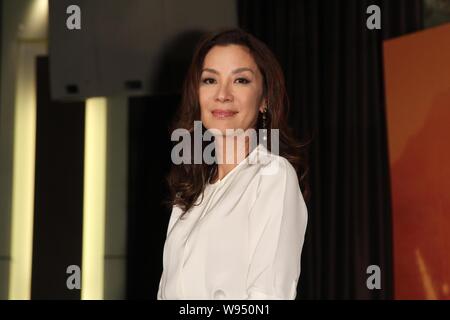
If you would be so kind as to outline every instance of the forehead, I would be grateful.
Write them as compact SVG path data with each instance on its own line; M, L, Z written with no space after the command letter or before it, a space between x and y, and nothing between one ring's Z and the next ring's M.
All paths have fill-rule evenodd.
M221 46L217 45L210 49L210 50L205 57L204 62L204 68L208 68L208 67L226 70L227 68L232 69L238 67L249 67L255 70L258 69L255 61L250 52L248 48L244 46L231 44L232 45Z

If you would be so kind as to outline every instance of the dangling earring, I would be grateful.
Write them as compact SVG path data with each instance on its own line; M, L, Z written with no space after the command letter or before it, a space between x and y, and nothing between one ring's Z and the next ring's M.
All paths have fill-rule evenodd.
M266 119L266 115L268 107L267 109L266 107L262 113L262 123L263 131L263 135L262 139L265 141L267 141L267 136Z

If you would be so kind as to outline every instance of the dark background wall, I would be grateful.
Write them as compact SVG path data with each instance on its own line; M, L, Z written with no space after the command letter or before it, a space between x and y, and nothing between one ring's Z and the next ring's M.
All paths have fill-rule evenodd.
M3 0L0 0L0 76L2 73L2 65L1 61L2 57L2 39L3 35L2 28L1 18L3 15ZM2 93L1 90L1 85L0 87L0 97ZM0 102L0 109L1 110L2 107ZM1 111L0 111L0 115L1 115ZM1 80L1 75L0 78Z
M163 95L159 96L134 98L129 98L129 153L128 184L127 271L127 299L156 299L162 268L163 243L166 235L168 220L171 211L164 206L162 201L167 199L168 190L164 181L171 164L171 146L168 125L171 119L175 114L179 99L179 95Z
M85 102L56 102L50 98L49 66L48 57L39 57L36 64L37 86L35 186L32 275L32 282L31 299L80 299L80 290L69 290L66 285L66 279L70 276L66 272L68 266L73 265L81 266L82 254L83 196L84 156L84 138Z

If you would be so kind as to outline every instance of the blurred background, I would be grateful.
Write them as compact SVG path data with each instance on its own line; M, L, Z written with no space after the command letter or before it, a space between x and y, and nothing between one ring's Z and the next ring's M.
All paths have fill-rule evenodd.
M307 150L311 196L308 201L309 221L302 257L302 270L296 299L449 299L450 269L450 191L450 152L448 147L450 107L450 0L441 0L313 0L280 1L270 0L88 0L0 0L0 299L155 299L162 270L162 253L170 212L162 204L169 193L163 181L170 167L171 142L168 127L180 100L180 88L196 42L204 33L226 27L241 27L260 38L274 51L284 70L291 103L289 122L299 139L310 142ZM379 288L368 288L369 266L379 266ZM381 29L369 29L366 21L379 17ZM76 283L76 274L81 275L80 288L67 285ZM376 4L379 15L367 8Z

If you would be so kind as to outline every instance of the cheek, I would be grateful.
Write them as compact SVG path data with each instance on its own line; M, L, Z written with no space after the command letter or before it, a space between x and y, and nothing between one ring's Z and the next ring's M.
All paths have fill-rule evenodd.
M258 90L252 90L248 92L247 93L247 94L241 96L242 101L241 99L243 110L243 121L246 124L242 124L247 127L254 126L256 123L258 115L259 109L259 104L260 98Z
M257 112L259 105L258 107L259 96L253 91L249 92L245 93L247 94L241 96L241 105L243 110L246 114L253 115Z
M212 96L211 90L205 89L207 88L203 88L199 90L199 100L200 106L203 110L203 108L207 108L208 104L209 103L210 103Z
M252 107L247 110L246 109L245 115L243 121L245 126L249 126L248 127L254 124L254 123L257 119L257 111L256 107L252 106Z
M204 91L200 89L198 97L199 99L200 110L203 114L203 109L204 111L207 107L207 99Z

